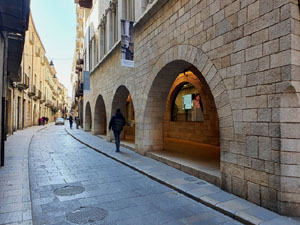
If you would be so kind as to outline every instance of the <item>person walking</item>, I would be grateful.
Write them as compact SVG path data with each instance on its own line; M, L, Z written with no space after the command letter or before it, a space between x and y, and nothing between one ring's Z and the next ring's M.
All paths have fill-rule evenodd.
M125 124L125 119L123 115L122 114L120 109L117 109L115 115L113 115L110 121L109 126L109 130L111 130L112 129L114 134L116 147L116 152L120 152L120 134L123 129L123 128Z
M69 121L70 127L72 130L73 119L71 115L69 117Z

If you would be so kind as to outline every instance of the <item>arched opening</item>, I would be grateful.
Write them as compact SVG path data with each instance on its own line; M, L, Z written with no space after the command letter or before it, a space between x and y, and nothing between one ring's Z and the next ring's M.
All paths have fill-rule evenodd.
M84 130L87 131L91 131L92 125L92 117L90 104L89 101L86 105L85 116L85 123Z
M107 124L106 111L105 104L102 96L100 95L99 95L96 102L95 106L94 123L94 128L93 133L97 135L106 135L107 128Z
M192 174L217 185L220 185L220 136L219 119L215 102L214 97L205 79L198 69L189 63L182 61L173 61L162 68L154 80L151 86L145 111L144 124L144 136L150 140L145 142L149 144L146 154L183 170L188 173Z
M125 86L120 86L116 91L115 95L113 99L112 108L112 116L116 111L117 108L121 109L121 111L125 118L126 123L120 136L121 141L127 146L130 147L134 148L135 147L131 145L135 143L135 120L134 105L130 94L128 90Z

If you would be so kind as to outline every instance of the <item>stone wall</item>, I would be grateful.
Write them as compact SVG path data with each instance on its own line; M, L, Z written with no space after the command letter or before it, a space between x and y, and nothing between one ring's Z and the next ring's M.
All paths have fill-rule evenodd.
M299 110L300 74L299 70L300 60L300 30L298 0L169 0L156 11L146 15L144 20L135 26L135 68L120 68L120 48L118 44L95 69L91 75L91 94L85 98L85 102L90 101L93 110L98 94L102 95L105 103L107 119L111 117L112 101L118 87L124 85L132 96L135 111L136 127L135 137L136 150L142 154L148 151L162 149L163 137L163 116L169 92L178 74L193 65L199 72L199 79L206 83L213 96L218 114L221 152L221 170L222 188L262 206L285 214L300 215L299 189L300 165L298 154L300 150L300 125Z

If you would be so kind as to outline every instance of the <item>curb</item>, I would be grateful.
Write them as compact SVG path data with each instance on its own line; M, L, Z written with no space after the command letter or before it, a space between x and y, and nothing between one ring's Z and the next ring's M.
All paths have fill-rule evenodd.
M74 135L65 128L66 132L72 137L79 142L94 150L95 151L100 153L107 157L116 161L152 179L184 195L185 196L205 205L219 212L236 220L242 223L249 225L257 225L257 223L253 223L249 217L239 216L228 210L228 211L223 208L219 207L208 201L206 201L186 192L186 191L182 190L167 182L151 175L140 169L127 163L116 158L96 148L81 140Z

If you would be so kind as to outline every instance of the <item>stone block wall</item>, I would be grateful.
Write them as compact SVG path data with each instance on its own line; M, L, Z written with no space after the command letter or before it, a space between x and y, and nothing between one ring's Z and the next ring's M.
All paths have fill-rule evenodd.
M163 117L169 92L176 78L181 71L192 66L198 71L201 82L206 84L213 96L218 114L221 155L221 169L222 188L262 206L284 214L300 215L299 189L300 177L300 164L298 155L300 147L299 95L300 91L300 38L300 18L297 0L170 0L145 15L146 19L135 25L135 68L124 68L120 66L120 49L119 45L111 52L106 57L91 73L91 95L85 98L85 105L89 100L92 110L92 118L94 118L94 106L97 98L101 93L105 103L107 119L111 117L114 97L119 86L124 85L132 96L135 112L136 125L135 136L136 151L143 154L147 151L162 149L163 135Z

